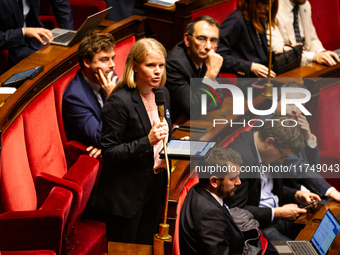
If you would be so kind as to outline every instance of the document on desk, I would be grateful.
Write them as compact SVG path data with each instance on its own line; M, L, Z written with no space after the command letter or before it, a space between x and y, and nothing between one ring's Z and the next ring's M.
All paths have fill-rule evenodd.
M176 1L179 1L177 0L149 0L148 2L162 5L166 6L170 6L174 5Z
M211 150L212 150L216 143L215 142L199 141L176 140L170 140L168 144L167 145L167 152L170 159L189 160L206 160L210 154ZM164 159L164 148L160 153L160 157Z

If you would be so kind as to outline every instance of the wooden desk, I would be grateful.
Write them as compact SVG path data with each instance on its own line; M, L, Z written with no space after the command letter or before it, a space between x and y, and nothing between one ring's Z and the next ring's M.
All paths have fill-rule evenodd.
M316 212L310 213L308 213L311 218L308 222L305 227L299 234L296 239L297 240L306 240L310 241L313 235L319 224L312 220L318 219L322 219L328 209L330 209L335 216L337 216L340 212L340 204L336 202L332 201L331 201L326 204L320 208ZM340 234L338 234L332 245L331 249L328 254L331 255L337 255L340 247Z

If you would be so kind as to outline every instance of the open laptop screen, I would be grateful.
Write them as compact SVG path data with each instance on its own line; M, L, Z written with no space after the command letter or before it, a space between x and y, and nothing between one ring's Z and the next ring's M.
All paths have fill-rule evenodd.
M311 240L311 241L316 249L318 250L319 254L323 255L327 254L327 253L329 249L340 229L340 225L330 210L327 210L326 214L325 215L320 223Z

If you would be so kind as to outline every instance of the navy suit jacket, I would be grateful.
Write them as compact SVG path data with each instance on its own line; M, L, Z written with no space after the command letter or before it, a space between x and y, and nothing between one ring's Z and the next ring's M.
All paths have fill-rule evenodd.
M187 52L187 48L183 40L178 44L168 53L166 63L167 80L165 85L170 92L171 100L171 107L172 121L175 122L182 113L191 118L192 119L198 119L201 115L201 94L206 93L194 86L191 86L190 79L193 78L202 78L206 75L207 68L204 62L200 74L198 73L194 63ZM217 97L213 94L217 103L216 105L209 95L207 98L208 111L214 110L220 108L221 106ZM216 90L223 103L223 93L221 90Z
M211 194L207 191L198 183L189 190L181 210L179 228L179 237L180 253L185 255L198 254L208 254L210 255L219 254L231 255L242 254L244 242L243 235L227 209L222 207Z
M259 63L268 66L268 59L269 53L267 40L265 31L258 36L254 27L250 22L246 20L239 9L229 15L222 23L220 27L220 42L217 51L224 59L221 72L233 73L241 77L256 77L256 75L250 71L252 62Z
M256 220L258 220L261 226L264 227L270 224L272 215L271 208L259 207L261 194L261 180L260 173L257 172L244 174L242 171L240 175L241 183L237 188L233 197L227 198L225 201L229 207L236 207L243 208L251 212ZM243 166L260 166L256 150L253 136L253 132L243 132L228 146L240 153L243 161ZM278 196L280 206L289 203L296 203L294 196L297 190L283 186L282 179L278 178L274 178L274 182L273 193Z
M0 0L0 49L9 49L10 59L10 65L13 65L44 46L37 41L37 40L24 37L22 30L24 22L22 14L17 0ZM73 20L70 6L68 0L50 0L55 15L58 23L59 27L67 29L73 29ZM40 5L40 0L27 0L30 4L30 11L26 19L26 27L43 27L43 24L39 21Z
M111 214L118 216L129 218L133 217L137 211L142 207L143 198L148 195L146 192L149 180L154 173L152 171L154 164L154 152L149 140L148 135L152 127L149 117L145 108L141 97L137 88L131 89L127 86L123 86L111 95L102 110L103 129L101 142L104 164L95 193L93 201L94 205ZM170 100L168 91L164 86L163 89L166 101L164 106L165 116L169 129L169 138L171 137ZM165 174L165 170L163 172L158 174Z
M100 149L100 147L102 124L102 117L100 105L92 89L85 80L81 71L82 70L78 70L76 75L64 92L62 108L65 130L68 140L75 140L87 145L92 145Z

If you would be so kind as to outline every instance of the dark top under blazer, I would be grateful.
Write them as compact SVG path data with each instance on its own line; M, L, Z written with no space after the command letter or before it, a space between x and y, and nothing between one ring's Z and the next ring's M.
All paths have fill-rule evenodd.
M229 207L237 207L246 209L251 212L256 220L258 220L262 227L266 226L270 224L272 215L271 208L259 207L261 194L261 180L260 173L254 173L250 176L247 172L247 176L252 178L244 178L241 172L240 176L241 178L241 185L238 186L233 197L226 199L225 201ZM259 163L253 136L253 132L243 132L228 146L240 153L243 161L243 166L259 166ZM289 203L296 203L294 196L297 190L283 186L282 179L278 178L274 178L274 182L273 193L278 196L280 206Z
M197 184L191 188L186 197L180 214L179 235L180 253L186 255L197 254L208 255L220 254L231 255L242 254L244 242L243 234L242 233L234 221L227 209L222 207L210 193L203 188L200 184Z
M268 59L269 53L267 40L265 31L258 36L254 27L250 22L246 20L239 9L229 15L222 23L220 27L220 42L217 51L224 59L221 72L233 73L238 75L240 77L256 77L256 75L250 71L252 62L262 64L268 67Z
M145 194L152 171L154 164L154 153L149 141L148 135L152 127L149 117L137 88L131 89L125 86L112 94L102 109L102 116L103 124L101 141L104 164L94 196L93 204L105 211L114 215L129 218L133 217L140 207ZM169 113L170 107L169 94L167 88L161 88L165 93L166 102L164 107L165 113ZM171 136L171 130L172 124L170 118L170 114L164 114L169 128L169 139Z
M62 107L65 130L68 140L75 140L87 145L92 145L100 149L101 132L102 128L102 122L101 107L92 89L84 78L81 70L78 70L76 75L74 78L65 90L63 96L63 102Z
M18 58L21 56L26 57L28 51L37 50L43 46L37 40L24 37L22 30L24 22L22 14L17 0L0 0L0 49L12 49L10 52L10 58L13 55L19 55L12 58ZM70 6L68 0L50 0L53 10L60 28L73 29L73 20ZM26 19L26 23L27 27L43 27L43 24L39 21L40 5L40 0L27 0L30 4L30 11Z
M194 63L188 54L186 45L183 41L178 44L170 51L168 53L166 61L166 69L167 77L166 86L170 93L171 101L171 107L172 121L175 122L179 116L183 113L192 119L198 119L201 115L201 96L204 92L202 90L196 89L190 86L190 78L202 78L206 75L207 68L204 62L200 74L199 74ZM207 98L208 102L207 110L210 111L220 108L220 104L215 105L209 95ZM219 96L223 103L223 91L217 90ZM190 113L190 107L193 107L192 111Z

